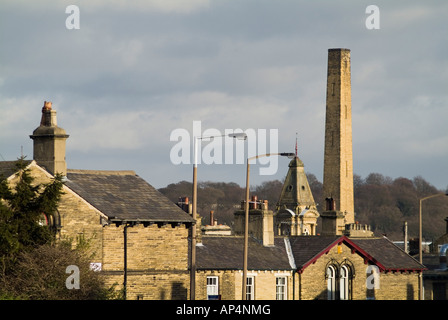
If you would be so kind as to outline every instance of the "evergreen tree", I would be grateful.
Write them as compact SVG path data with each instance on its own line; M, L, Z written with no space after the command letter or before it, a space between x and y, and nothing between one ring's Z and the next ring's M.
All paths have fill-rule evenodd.
M63 181L61 175L56 175L49 184L36 184L23 158L16 162L17 180L11 187L4 177L0 177L0 299L31 299L35 300L52 299L121 299L120 292L115 291L114 286L106 287L104 278L101 273L90 270L91 257L88 250L89 245L87 240L80 241L76 249L72 249L71 241L55 241L56 230L43 221L55 221L55 214L62 195ZM77 266L82 277L82 283L79 289L69 290L66 285L67 274L66 270L67 266Z
M45 218L54 215L62 193L63 184L61 175L56 175L49 184L34 184L34 179L27 168L23 157L16 162L16 167L18 178L16 184L11 187L5 177L0 178L0 265L1 269L0 277L5 276L14 263L19 253L36 248L36 247L53 242L55 238L55 232L46 225L41 223Z

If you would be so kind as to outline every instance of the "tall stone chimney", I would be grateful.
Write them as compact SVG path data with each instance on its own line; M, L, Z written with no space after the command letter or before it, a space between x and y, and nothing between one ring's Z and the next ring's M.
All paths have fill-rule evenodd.
M33 158L38 164L46 169L49 173L54 174L59 173L65 176L67 172L67 168L65 155L66 147L66 139L70 136L67 135L65 130L57 126L57 122L56 111L52 109L52 103L45 101L42 110L41 122L39 127L35 129L30 137L33 141Z
M335 207L331 211L335 212L342 213L346 224L354 223L353 168L352 141L351 98L351 82L350 49L328 49L328 56L327 83L326 108L325 139L324 167L323 186L323 200L328 199L334 200Z

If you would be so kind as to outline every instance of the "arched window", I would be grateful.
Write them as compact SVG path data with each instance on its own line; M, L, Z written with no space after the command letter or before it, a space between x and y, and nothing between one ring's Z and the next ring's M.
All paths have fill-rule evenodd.
M327 278L327 299L330 300L335 300L336 298L336 270L334 266L333 265L329 265L327 268L326 272Z
M350 284L351 278L350 269L347 265L343 265L340 270L340 291L340 300L349 300L350 298L350 288L351 282Z
M49 220L46 214L45 213L41 213L40 217L39 215L38 224L41 226L48 226L49 224Z
M55 233L59 232L61 228L61 217L59 211L58 212L57 208L53 214L49 214L42 212L37 221L40 226L45 226L49 227L50 230Z

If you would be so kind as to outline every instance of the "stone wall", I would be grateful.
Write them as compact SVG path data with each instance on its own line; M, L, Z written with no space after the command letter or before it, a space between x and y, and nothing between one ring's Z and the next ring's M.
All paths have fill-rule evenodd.
M183 226L172 228L170 224L160 227L155 224L147 227L140 225L127 228L127 299L187 299L188 295L189 281L188 258L188 229ZM120 289L124 279L124 226L107 225L103 229L103 271L108 277L109 284L119 284Z
M196 278L197 283L196 290L196 296L198 300L207 300L207 277L212 276L218 277L219 289L219 294L222 300L241 300L242 294L242 280L243 274L241 270L229 270L213 271L198 271ZM289 270L283 271L268 270L264 271L248 270L248 277L254 277L254 300L276 300L276 277L286 277L287 281L287 299L292 300L292 271Z
M145 228L142 224L127 228L127 299L187 299L189 287L188 252L188 229L183 225L172 228L170 224L160 227L155 224ZM81 241L87 241L93 255L92 262L101 264L101 269L106 278L106 283L110 285L116 284L116 289L120 291L123 287L124 275L124 226L107 225L105 216L67 187L64 187L64 193L61 198L58 208L62 227L58 235L59 240L71 240L73 248ZM30 171L36 184L51 182L52 176L37 166L31 164ZM13 178L9 181L13 186L17 179Z

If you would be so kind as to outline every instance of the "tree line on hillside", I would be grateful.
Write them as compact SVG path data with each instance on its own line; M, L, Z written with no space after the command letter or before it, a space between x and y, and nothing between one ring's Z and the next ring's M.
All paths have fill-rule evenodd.
M355 220L362 224L369 224L377 236L384 235L393 240L403 240L403 224L406 220L408 227L408 234L410 238L418 238L419 214L419 199L426 196L443 192L432 185L420 176L410 179L401 177L394 179L379 173L371 173L365 179L358 175L354 175ZM209 224L209 212L213 210L218 223L233 226L233 214L240 207L245 195L245 188L233 183L204 181L198 183L198 191L197 212L203 217L202 224ZM448 216L448 197L437 197L423 202L423 239L430 241L445 233L444 218ZM256 186L251 186L251 196L256 195L259 199L268 200L270 209L274 211L282 189L283 182L279 180L271 180ZM179 197L192 197L192 183L187 181L181 181L159 189L160 192L177 204ZM323 210L322 201L323 184L311 173L307 173L308 181L319 212ZM318 232L321 224L319 219Z

